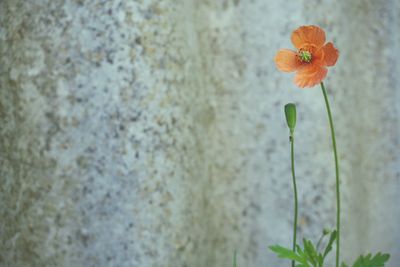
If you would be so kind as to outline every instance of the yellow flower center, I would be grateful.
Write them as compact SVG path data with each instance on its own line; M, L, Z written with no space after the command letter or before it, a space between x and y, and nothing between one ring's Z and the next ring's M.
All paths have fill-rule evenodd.
M298 53L298 54L300 61L308 63L311 62L312 58L312 54L308 51L304 50L300 50Z

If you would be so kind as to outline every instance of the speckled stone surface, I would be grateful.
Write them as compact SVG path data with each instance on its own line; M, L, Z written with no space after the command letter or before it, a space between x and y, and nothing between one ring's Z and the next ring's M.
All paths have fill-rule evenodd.
M238 266L275 266L288 264L269 252L267 246L277 243L291 245L292 203L288 134L283 115L283 104L294 101L298 104L298 122L296 132L296 160L300 201L299 238L305 236L316 241L323 227L335 227L334 169L327 118L320 88L301 90L292 85L293 75L277 72L272 60L278 48L291 46L289 37L292 30L302 24L317 24L324 28L341 53L338 64L329 70L326 83L334 115L342 170L343 235L342 244L343 259L351 261L360 253L382 250L393 254L389 267L396 267L400 259L400 208L398 204L400 189L400 88L399 84L400 62L400 3L395 0L303 0L299 1L245 0L140 0L136 1L120 0L0 0L0 267L197 267L230 266L234 249L238 250Z

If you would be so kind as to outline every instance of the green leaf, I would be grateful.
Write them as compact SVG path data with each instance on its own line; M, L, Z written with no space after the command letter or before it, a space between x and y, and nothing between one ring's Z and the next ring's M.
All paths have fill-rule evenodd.
M237 258L237 254L236 250L234 250L233 265L233 267L237 267L237 261L236 263Z
M301 247L298 245L296 245L297 254L302 258L305 260L305 264L307 264L303 267L307 267L309 266L308 262L309 264L308 256L305 250L303 251Z
M332 234L331 232L330 238L323 254L323 255L324 260L327 255L332 249L333 242L335 241L337 232L335 229L333 232L332 230Z
M318 257L318 262L319 266L323 266L324 258L322 254L319 254Z
M318 262L318 254L316 250L311 241L304 239L303 240L304 250L307 256L307 258L311 263L314 266L316 266Z
M292 260L296 261L304 265L304 267L309 267L308 262L307 264L307 259L300 254L298 253L293 252L292 250L278 245L274 245L276 246L270 246L269 248L274 252L278 254L278 257Z
M373 258L371 254L367 254L366 256L361 255L356 261L353 265L353 267L384 267L385 263L389 260L390 256L389 254L385 254L377 253Z
M343 262L342 261L341 267L348 267L348 265Z

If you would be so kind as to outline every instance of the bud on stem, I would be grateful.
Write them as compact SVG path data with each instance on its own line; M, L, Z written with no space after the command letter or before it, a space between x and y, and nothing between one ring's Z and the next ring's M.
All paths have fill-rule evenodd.
M284 108L286 119L287 124L290 130L291 137L293 135L296 123L296 107L294 103L287 103Z

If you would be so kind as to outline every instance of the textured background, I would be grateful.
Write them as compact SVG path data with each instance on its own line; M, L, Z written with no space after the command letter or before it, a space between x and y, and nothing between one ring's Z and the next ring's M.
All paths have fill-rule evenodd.
M303 24L316 24L324 28L341 53L337 65L330 69L326 81L337 130L337 141L342 170L343 214L342 258L351 262L360 253L382 250L393 254L389 267L397 267L400 260L399 200L400 186L400 85L400 2L396 0L300 0L296 1L244 0L0 0L0 266L11 267L203 267L230 266L234 248L238 251L238 266L253 267L287 265L268 250L267 246L277 243L291 245L292 203L288 134L283 115L283 104L293 101L298 104L296 159L300 202L299 235L317 240L323 227L335 227L334 168L327 117L320 88L300 90L292 83L293 75L277 72L272 60L277 50L282 47L291 48L290 32Z

